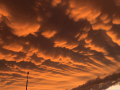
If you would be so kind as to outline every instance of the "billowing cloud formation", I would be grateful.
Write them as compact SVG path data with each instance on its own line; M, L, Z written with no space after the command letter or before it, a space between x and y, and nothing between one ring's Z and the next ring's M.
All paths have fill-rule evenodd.
M100 78L104 78L108 76L120 68L119 63L120 65L120 39L119 35L120 23L120 0L19 0L21 1L13 0L0 0L0 79L1 77L0 83L2 83L0 86L3 90L14 90L19 89L17 90L25 89L26 76L26 72L30 71L29 78L28 90L64 90L71 89L83 84L89 80L94 79L99 76ZM104 80L107 82L109 79Z
M7 1L1 1L1 7L0 12L1 10L0 14L1 14L6 17L7 21L6 19L6 24L13 29L12 31L15 35L20 36L25 36L29 34L34 34L32 33L37 32L40 27L40 24L38 20L37 19L38 15L35 15L36 12L35 11L33 6L35 2L31 1L33 0L27 1L23 1L23 2L22 4L21 1L17 1L13 0L13 2L9 1L5 0ZM22 7L20 6L20 2L22 5ZM23 20L24 18L24 22ZM17 9L14 9L15 8Z

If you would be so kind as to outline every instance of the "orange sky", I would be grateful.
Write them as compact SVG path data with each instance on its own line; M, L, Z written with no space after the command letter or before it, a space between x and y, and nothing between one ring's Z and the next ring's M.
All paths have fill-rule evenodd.
M71 89L84 84L89 80L97 78L98 76L102 78L111 74L120 68L120 23L120 0L0 0L0 88L3 90L25 90L26 80L26 72L30 71L28 85L28 90L71 90Z

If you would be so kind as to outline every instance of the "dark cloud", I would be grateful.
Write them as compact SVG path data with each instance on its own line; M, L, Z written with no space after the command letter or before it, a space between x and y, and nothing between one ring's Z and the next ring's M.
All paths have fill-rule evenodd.
M113 85L118 83L119 81L120 76L119 78L120 73L113 73L112 75L106 76L106 77L102 79L98 77L98 78L91 80L88 81L84 84L76 88L72 89L73 90L92 90L90 89L95 90L100 90L104 89L104 90Z

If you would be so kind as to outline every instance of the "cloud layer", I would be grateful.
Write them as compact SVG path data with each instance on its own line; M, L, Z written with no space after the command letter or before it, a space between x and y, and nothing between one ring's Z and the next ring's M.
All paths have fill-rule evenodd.
M30 72L29 76L28 89L31 90L64 90L71 89L80 85L82 85L89 80L99 77L103 78L111 74L120 68L119 63L120 65L120 39L119 35L120 23L120 0L22 0L18 1L14 0L0 0L0 82L2 83L0 86L3 90L14 90L19 89L17 90L25 89L26 76L26 72Z

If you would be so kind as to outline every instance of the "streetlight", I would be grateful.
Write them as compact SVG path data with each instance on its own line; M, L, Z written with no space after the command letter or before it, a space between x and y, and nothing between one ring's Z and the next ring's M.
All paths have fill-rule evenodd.
M29 72L27 72L27 79L26 86L26 90L27 90L28 80L28 76Z

